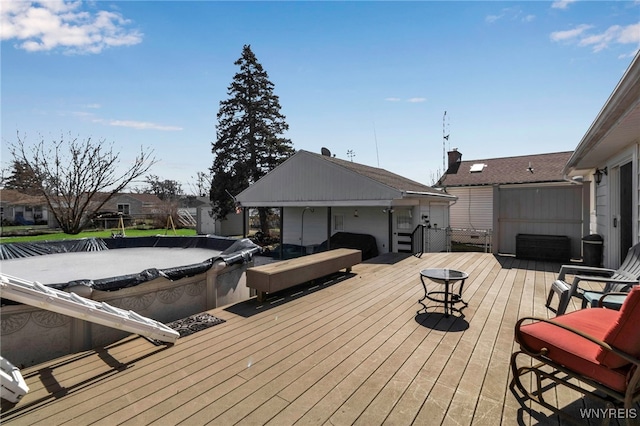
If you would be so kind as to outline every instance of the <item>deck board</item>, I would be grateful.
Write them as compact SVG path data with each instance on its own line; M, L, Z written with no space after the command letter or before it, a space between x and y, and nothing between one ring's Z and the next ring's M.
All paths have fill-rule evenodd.
M524 409L509 389L510 378L509 359L516 346L513 340L513 326L520 316L555 316L544 306L547 293L561 265L476 253L431 253L418 258L404 255L385 255L354 266L353 271L270 296L265 302L249 301L208 312L227 321L182 339L171 347L157 347L134 335L108 346L54 360L22 371L31 390L19 404L1 414L3 424L136 425L158 424L271 425L308 424L357 425L438 425L555 424L562 420L536 403ZM421 307L417 302L424 294L419 277L420 269L444 266L469 272L463 295L469 306L459 314L446 318L434 302L427 303L428 313L415 314ZM550 392L551 402L576 416L585 403L576 392L563 388ZM578 309L573 300L568 309Z

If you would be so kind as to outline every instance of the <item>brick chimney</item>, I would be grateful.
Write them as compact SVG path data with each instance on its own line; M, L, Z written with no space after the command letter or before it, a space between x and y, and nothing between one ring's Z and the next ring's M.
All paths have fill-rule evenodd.
M452 150L448 152L448 169L451 169L457 165L457 163L460 163L461 161L462 154L456 149L458 148L453 148Z

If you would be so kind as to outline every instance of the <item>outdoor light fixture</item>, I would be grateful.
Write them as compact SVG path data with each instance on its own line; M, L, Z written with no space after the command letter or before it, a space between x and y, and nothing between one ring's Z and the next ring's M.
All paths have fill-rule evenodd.
M604 169L600 169L596 168L594 175L595 180L598 185L601 183L603 174L606 175L608 175L608 170L606 166Z
M394 209L392 208L385 208L384 210L383 208L383 213L393 213L394 211Z
M355 209L354 212L354 217L359 217L359 214L357 209Z

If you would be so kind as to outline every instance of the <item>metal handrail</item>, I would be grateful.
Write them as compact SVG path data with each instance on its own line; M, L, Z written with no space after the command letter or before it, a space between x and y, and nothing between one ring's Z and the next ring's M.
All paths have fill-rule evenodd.
M424 230L426 226L422 224L418 224L411 234L411 240L412 254L416 257L420 258L424 252Z

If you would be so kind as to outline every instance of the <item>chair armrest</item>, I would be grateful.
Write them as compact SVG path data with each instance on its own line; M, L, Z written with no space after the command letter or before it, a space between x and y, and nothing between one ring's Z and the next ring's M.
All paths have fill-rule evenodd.
M604 305L604 300L609 297L612 296L628 296L629 293L625 292L611 292L607 293L604 293L598 300L597 307L603 307Z
M612 269L585 266L575 265L562 265L558 276L558 280L566 281L564 276L567 274L592 274L598 276L612 276L616 271Z
M628 279L615 279L606 277L588 276L578 275L574 277L574 282L575 280L582 281L587 281L605 283L615 283L626 284L624 283L633 284L638 284L638 280Z
M638 280L619 279L607 278L609 277L590 276L576 275L573 280L570 291L569 293L570 297L574 296L578 294L578 285L580 281L587 281L603 283L628 284L638 284Z
M543 318L533 317L523 317L516 322L515 329L515 339L524 351L530 354L540 354L544 355L544 352L538 353L527 347L523 344L519 338L520 329L522 322L530 320L533 321L544 322L568 331L594 343L598 345L602 348L615 354L627 361L637 366L640 366L640 360L626 353L619 350L605 342L579 330L578 329Z

